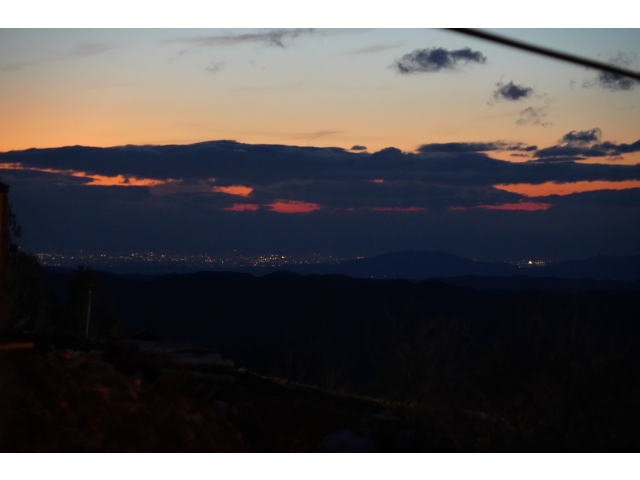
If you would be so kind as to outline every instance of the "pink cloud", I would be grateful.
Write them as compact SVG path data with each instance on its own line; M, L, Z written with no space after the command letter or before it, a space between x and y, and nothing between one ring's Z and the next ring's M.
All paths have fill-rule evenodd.
M232 207L227 207L223 209L229 211L234 211L238 212L243 211L255 211L259 209L259 205L257 204L242 204L234 203Z
M516 210L527 211L548 210L552 205L548 203L521 202L519 203L509 203L497 205L480 205L475 208L482 208L492 210Z
M640 180L608 181L597 180L599 181L583 181L562 183L550 182L546 182L539 184L502 184L492 185L497 189L520 194L529 197L534 197L554 195L569 195L575 193L603 190L620 190L636 188L640 188Z
M270 204L266 204L265 206L270 208L272 211L280 213L308 213L321 208L319 204L307 202L288 200L283 200L277 199L274 203Z
M240 185L232 185L230 186L214 186L212 189L213 192L230 194L231 195L235 195L239 196L248 197L254 188Z

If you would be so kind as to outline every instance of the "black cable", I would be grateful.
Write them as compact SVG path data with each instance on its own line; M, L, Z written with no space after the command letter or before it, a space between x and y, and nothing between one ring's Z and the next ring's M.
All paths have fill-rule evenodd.
M549 49L532 45L475 29L455 28L448 28L448 30L494 42L535 53L580 65L608 72L614 74L631 78L640 81L640 73L635 72L619 68L609 64L602 63Z

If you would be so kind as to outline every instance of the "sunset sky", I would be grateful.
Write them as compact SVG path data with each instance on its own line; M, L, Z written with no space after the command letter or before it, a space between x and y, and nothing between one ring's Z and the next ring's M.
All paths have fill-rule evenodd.
M36 251L65 248L212 251L237 247L253 251L313 251L372 254L405 249L441 249L464 255L497 258L528 254L570 258L601 254L640 254L640 83L439 29L286 29L0 29L0 153L0 177L11 186L11 200L25 231L24 247ZM640 29L492 29L494 33L640 72ZM72 146L117 148L57 149Z
M638 140L640 89L602 83L592 70L437 29L274 29L70 30L0 30L0 151L80 145L107 147L130 144L184 144L213 140L230 139L246 143L351 147L357 144L374 151L391 146L411 152L423 143L513 141L544 147L552 145L567 132L601 128L605 140L629 143ZM640 65L640 30L516 30L491 30L521 40L594 59L631 67ZM404 74L397 64L414 51L436 48L452 52L467 48L482 55L476 59L460 59L430 72L413 63ZM526 89L522 97L495 96L500 87L510 84Z

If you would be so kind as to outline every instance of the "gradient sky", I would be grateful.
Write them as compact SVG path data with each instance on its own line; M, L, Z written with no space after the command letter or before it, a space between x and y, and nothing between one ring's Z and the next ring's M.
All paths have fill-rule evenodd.
M224 138L249 143L351 147L359 143L372 151L391 146L410 152L423 143L508 140L543 146L553 145L567 131L600 127L607 141L635 142L640 120L640 89L613 91L600 87L594 71L437 29L203 30L4 30L0 31L0 151L73 145L110 146L133 144L184 144ZM617 60L631 67L640 65L640 30L540 30L496 30L505 35L602 61ZM486 56L485 64L460 62L454 69L402 75L391 65L413 50L435 47L456 50L467 47ZM509 82L532 89L531 95L518 101L495 100L496 84ZM536 119L521 113L529 108L535 109Z
M0 30L0 153L1 175L12 187L12 200L27 233L24 245L34 249L73 247L96 248L181 249L180 237L164 243L126 226L136 219L113 219L108 243L98 224L88 223L89 232L73 233L81 214L76 210L55 214L49 210L58 197L62 211L75 200L101 210L137 190L138 217L159 223L146 231L159 235L160 225L176 220L190 239L181 245L186 250L212 250L240 245L249 250L336 251L371 254L407 248L441 248L465 255L504 256L520 253L567 257L606 253L640 253L637 194L640 184L640 87L637 83L506 47L436 29L278 29L4 30ZM502 35L640 71L640 29L491 30ZM114 149L67 156L68 150L43 150L39 157L18 151L72 146L181 145L230 139L240 144L208 144L214 163L192 158L188 147L164 157L180 164L152 165L141 149ZM37 227L54 215L67 234L36 235ZM186 206L186 197L214 213L171 216ZM264 160L258 165L232 152L243 150ZM330 180L316 164L320 156L330 162ZM247 238L273 228L261 243ZM469 177L478 191L460 191ZM234 170L215 162L233 161ZM260 144L274 145L270 150L256 150ZM323 147L316 151L294 147ZM215 217L216 227L205 225ZM360 164L370 158L370 168Z

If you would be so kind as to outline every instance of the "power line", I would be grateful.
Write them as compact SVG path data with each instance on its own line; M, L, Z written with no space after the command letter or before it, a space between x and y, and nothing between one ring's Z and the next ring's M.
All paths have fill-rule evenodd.
M538 46L533 45L475 29L455 28L448 28L448 30L494 42L546 56L572 63L608 72L614 74L631 78L640 81L640 73L619 68L612 65L591 60Z

